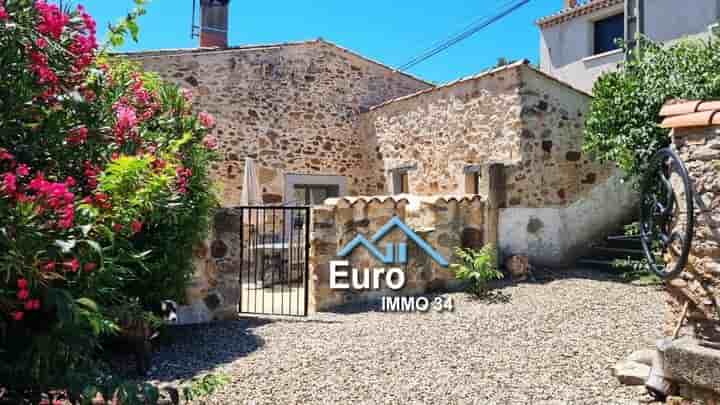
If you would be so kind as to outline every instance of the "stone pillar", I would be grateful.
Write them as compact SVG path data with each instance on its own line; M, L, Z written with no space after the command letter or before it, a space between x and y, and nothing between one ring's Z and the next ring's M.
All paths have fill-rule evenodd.
M485 211L484 230L483 232L485 244L491 244L498 247L498 239L499 213L501 209L506 207L506 187L505 168L503 164L493 164L488 167L488 199ZM501 260L501 254L498 254L498 260Z
M695 195L695 225L689 261L681 275L667 284L667 301L668 307L665 332L669 334L675 328L684 304L689 303L688 321L682 332L696 337L720 341L720 270L720 186L720 125L694 128L677 128L672 132L673 146L686 166L691 180ZM680 187L675 187L678 201L683 202L685 198ZM670 266L677 258L675 252L669 254ZM678 179L670 179L674 184Z

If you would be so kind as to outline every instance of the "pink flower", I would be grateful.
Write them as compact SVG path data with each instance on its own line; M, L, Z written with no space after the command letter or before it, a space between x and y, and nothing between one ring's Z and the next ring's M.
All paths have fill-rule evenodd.
M65 262L63 263L63 267L72 272L77 272L80 267L79 259L75 258L74 257L71 261Z
M62 229L68 229L72 227L74 222L75 214L74 207L72 204L68 204L68 205L64 207L61 213L61 217L58 223L58 227Z
M202 126L203 126L208 129L210 129L214 127L216 123L215 118L210 114L206 112L201 112L198 114L198 118Z
M16 175L20 177L24 177L29 175L29 169L27 165L25 164L20 164L16 169Z
M51 261L42 265L41 270L44 272L51 272L55 270L56 264L55 262Z
M26 290L28 287L28 282L26 279L22 278L21 278L17 280L17 287L21 290Z
M113 223L113 230L118 233L122 231L123 229L123 225L119 223L115 223L114 225Z
M115 135L119 143L124 143L126 135L134 129L138 123L136 111L131 107L123 104L119 104L116 109L116 125L114 129Z
M83 270L86 272L90 272L94 271L97 267L96 263L92 262L88 262L90 263L86 263L83 267Z
M182 90L181 88L181 93L184 99L188 102L192 102L193 96L193 94L191 90L183 88Z
M20 300L24 301L28 299L29 297L29 291L26 289L22 289L17 292L17 298Z
M15 311L11 313L12 318L16 321L20 321L23 319L24 315L25 314L21 311Z
M2 148L0 148L0 161L7 160L13 161L14 160L14 156L7 151L6 149Z
M35 42L36 47L40 49L44 49L48 46L48 42L43 38L42 37L38 37Z
M17 189L17 178L14 174L10 173L5 173L3 177L3 181L2 186L6 194L11 195L16 193Z
M66 187L71 188L77 185L77 183L73 177L69 176L66 179L64 185L65 183Z
M35 299L30 301L33 303L33 310L39 310L41 307L41 302L39 299Z
M139 233L142 229L143 228L143 224L142 222L138 220L134 220L131 225L132 231L134 233Z
M39 0L34 4L41 17L41 21L37 28L39 32L50 36L56 40L60 39L63 31L70 19L69 16L62 12L58 6L54 4L49 4L44 0Z
M9 15L6 10L4 6L0 6L0 20L5 20L9 19Z
M217 148L218 144L217 138L209 135L204 138L203 142L205 147L210 150L214 150Z
M85 143L88 137L88 130L85 126L70 130L70 136L66 138L69 144L76 145Z
M108 209L112 208L112 205L107 194L103 193L97 193L94 197L95 202L98 207L104 209Z
M178 191L182 194L184 194L188 192L189 179L192 175L192 169L180 167L176 169Z
M24 307L26 311L32 311L34 308L34 301L36 300L29 300L25 302Z

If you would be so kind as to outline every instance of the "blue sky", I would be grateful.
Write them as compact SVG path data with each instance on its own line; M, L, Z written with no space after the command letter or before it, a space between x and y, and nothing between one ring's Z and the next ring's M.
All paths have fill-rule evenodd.
M403 64L437 42L461 30L478 18L495 14L508 0L371 0L352 2L337 0L277 0L271 1L231 0L230 45L258 44L300 41L321 37L389 65L396 66ZM538 56L539 32L533 21L561 9L562 0L531 0L529 4L505 18L452 48L413 68L409 72L436 83L442 83L475 73L496 63L498 56L513 59L527 58L536 63ZM148 8L148 14L141 19L141 39L137 44L131 42L122 50L144 50L164 48L183 48L197 46L197 39L190 39L192 0L152 0ZM76 2L85 5L98 21L104 39L105 27L132 8L132 0L81 0Z

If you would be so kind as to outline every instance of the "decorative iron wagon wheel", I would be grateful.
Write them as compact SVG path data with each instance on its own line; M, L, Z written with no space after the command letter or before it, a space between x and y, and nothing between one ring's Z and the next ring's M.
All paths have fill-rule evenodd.
M663 148L653 156L642 184L640 228L640 237L643 249L651 270L663 279L668 280L677 277L687 264L688 256L690 251L694 227L694 219L693 192L686 167L676 153L671 148ZM671 266L666 265L658 255L666 253L671 250L676 259Z

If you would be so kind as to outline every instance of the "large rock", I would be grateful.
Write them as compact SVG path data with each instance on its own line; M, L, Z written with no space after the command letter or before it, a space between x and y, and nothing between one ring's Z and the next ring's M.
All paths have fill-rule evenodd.
M616 364L612 369L613 376L617 378L619 382L625 385L644 385L650 373L650 368L648 365L632 361L625 360Z
M647 366L651 367L652 365L653 358L655 354L655 350L651 349L642 349L634 352L625 360L629 361L647 365Z
M720 394L720 350L700 346L693 338L685 337L674 341L664 352L665 360L665 365L672 375L674 380L682 384L686 384L706 390L712 391L717 394Z
M524 256L516 255L508 258L505 263L505 267L512 277L513 281L523 281L527 279L530 273L530 267L529 260L528 256Z

